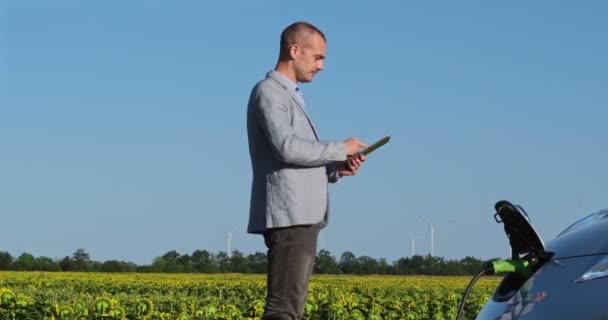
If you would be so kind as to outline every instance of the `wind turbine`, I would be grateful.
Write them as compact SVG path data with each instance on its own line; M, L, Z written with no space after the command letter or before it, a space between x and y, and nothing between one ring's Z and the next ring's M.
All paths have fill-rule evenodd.
M235 227L230 231L219 231L225 233L227 236L227 256L230 257L231 255L231 247L232 233L235 231L236 227Z
M413 257L415 254L415 240L419 238L421 236L415 235L417 236L411 236L411 256Z
M418 216L428 225L430 232L430 255L432 258L433 254L433 250L434 232L434 228L428 220L420 215Z
M434 253L434 233L435 227L425 218L420 215L419 216L428 226L430 230L430 256L432 257ZM456 220L448 220L447 223L449 224L454 222Z

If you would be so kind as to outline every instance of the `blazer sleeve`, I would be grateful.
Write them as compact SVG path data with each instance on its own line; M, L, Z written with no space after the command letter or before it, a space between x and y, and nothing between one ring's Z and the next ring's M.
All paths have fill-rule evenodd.
M335 161L342 161L346 160L347 156L346 148L342 142L334 141L320 141L299 137L291 125L289 110L289 96L275 92L271 89L267 87L259 87L254 96L254 104L257 108L254 110L259 124L266 136L271 148L277 159L285 163L294 165L314 167L319 166L323 166Z

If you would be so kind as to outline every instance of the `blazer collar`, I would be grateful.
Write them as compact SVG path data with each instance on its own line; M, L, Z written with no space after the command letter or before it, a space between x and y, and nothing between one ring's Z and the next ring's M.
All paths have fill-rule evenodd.
M297 87L297 84L293 82L286 76L277 71L273 70L267 73L267 77L268 77L272 78L278 82L291 93L292 92L296 93L295 92Z
M307 112L304 102L303 98L296 92L297 85L290 80L285 76L277 71L273 70L268 72L266 76L274 80L284 87L301 110L307 118L315 136L318 141L318 137L314 125Z

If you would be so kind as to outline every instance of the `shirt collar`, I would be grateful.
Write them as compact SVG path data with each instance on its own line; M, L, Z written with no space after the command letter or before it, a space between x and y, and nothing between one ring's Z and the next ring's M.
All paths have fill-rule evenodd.
M295 93L300 96L302 96L302 93L298 86L283 74L275 70L273 70L269 72L268 71L267 76L273 77L276 80L282 85L289 90Z

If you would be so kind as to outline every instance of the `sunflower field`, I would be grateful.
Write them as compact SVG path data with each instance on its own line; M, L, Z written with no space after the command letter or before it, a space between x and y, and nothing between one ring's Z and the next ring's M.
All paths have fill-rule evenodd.
M0 272L0 319L71 320L102 319L261 319L265 302L265 275L216 274L212 275L198 274L82 273L14 272ZM337 276L313 275L308 300L305 306L305 319L333 320L344 319L455 319L463 292L469 281L470 277L408 276ZM498 283L499 278L482 278L475 286L467 300L464 318L473 320Z

